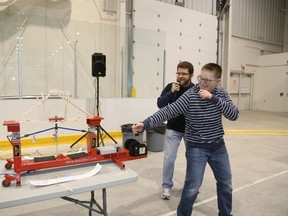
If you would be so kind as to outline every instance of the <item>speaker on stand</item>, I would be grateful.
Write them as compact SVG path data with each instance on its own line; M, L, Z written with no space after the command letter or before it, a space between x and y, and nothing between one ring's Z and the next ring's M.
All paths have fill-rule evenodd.
M106 56L101 53L95 53L93 54L92 55L92 76L95 77L97 82L95 88L96 93L95 96L96 101L97 115L95 119L89 120L89 124L89 125L92 125L96 127L96 133L97 137L96 144L98 148L100 145L100 140L101 138L101 142L104 146L104 144L102 136L102 131L117 145L117 141L100 125L101 120L104 119L99 116L99 77L105 77L106 75ZM87 136L88 132L87 132L69 147L71 148L82 139ZM90 124L90 122L92 122L95 121L98 123L92 123Z
M96 97L95 95L97 102L96 101L97 116L99 116L99 77L105 77L106 75L106 56L101 53L94 53L92 56L92 76L95 77L96 77L96 81L97 81L95 89L96 89Z

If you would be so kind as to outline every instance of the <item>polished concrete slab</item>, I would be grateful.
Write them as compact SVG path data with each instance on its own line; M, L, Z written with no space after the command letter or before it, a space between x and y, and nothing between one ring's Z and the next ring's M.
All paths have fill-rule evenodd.
M225 136L226 144L229 152L232 169L233 179L233 214L236 216L288 216L288 113L280 113L257 111L242 111L239 119L235 122L231 122L224 120L224 127L227 132ZM108 203L108 212L110 216L172 216L176 215L176 209L181 195L185 174L185 169L186 163L184 155L185 150L182 144L178 153L174 178L173 198L170 201L160 199L163 152L149 152L148 158L126 162L126 165L138 173L139 177L137 182L119 186L107 189ZM88 210L78 205L60 199L56 199L16 207L0 209L0 215L15 216L39 216L48 216L88 215ZM207 167L202 186L193 211L193 216L217 216L216 189L214 177L209 166ZM82 193L73 197L82 200L89 200L91 194L87 193ZM96 191L96 197L100 198L100 191ZM92 215L98 215L96 212Z

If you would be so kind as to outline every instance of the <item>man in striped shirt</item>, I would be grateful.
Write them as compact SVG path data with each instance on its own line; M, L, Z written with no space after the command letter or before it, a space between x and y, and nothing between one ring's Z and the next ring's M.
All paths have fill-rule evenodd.
M232 178L229 158L223 137L224 131L222 121L222 115L228 119L233 121L237 119L239 115L239 110L233 103L226 91L218 85L220 81L222 73L222 68L218 64L212 63L208 63L202 67L201 74L197 78L199 83L189 89L176 101L164 107L142 122L134 124L132 127L133 132L137 133L147 129L160 122L163 122L169 119L174 118L179 115L184 114L186 123L185 127L186 155L187 164L185 182L180 202L177 209L177 216L190 216L192 213L193 205L199 192L199 189L202 183L206 164L208 163L212 170L217 183L217 193L219 216L230 216L232 211Z

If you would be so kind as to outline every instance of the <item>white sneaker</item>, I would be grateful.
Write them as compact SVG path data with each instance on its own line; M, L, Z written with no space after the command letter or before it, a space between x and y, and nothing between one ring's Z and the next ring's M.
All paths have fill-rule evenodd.
M167 188L163 188L163 190L161 196L162 199L169 200L171 199L171 190Z

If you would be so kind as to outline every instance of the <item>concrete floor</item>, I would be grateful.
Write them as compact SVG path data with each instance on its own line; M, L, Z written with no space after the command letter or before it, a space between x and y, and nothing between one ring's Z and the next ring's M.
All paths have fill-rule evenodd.
M233 212L234 216L288 216L288 113L280 113L256 111L241 111L239 120L235 122L229 122L224 119L224 126L225 130L229 130L225 136L227 147L229 152L233 176L233 186L234 190L233 199ZM149 152L148 158L126 162L126 165L137 172L139 176L138 182L136 182L107 189L108 203L108 215L113 216L172 216L176 215L176 210L181 194L184 179L186 162L184 155L184 144L179 150L174 177L173 198L168 201L160 199L163 152ZM0 215L13 216L39 216L67 216L88 215L88 210L78 205L59 199L56 199L9 208L0 209ZM193 216L216 216L218 212L217 208L215 186L215 181L209 166L207 166L203 184L194 208ZM88 192L73 197L82 200L88 200L90 196ZM100 197L100 191L96 191L96 196ZM236 131L232 135L230 130L242 130ZM265 130L262 135L259 130ZM92 215L99 215L95 213Z

